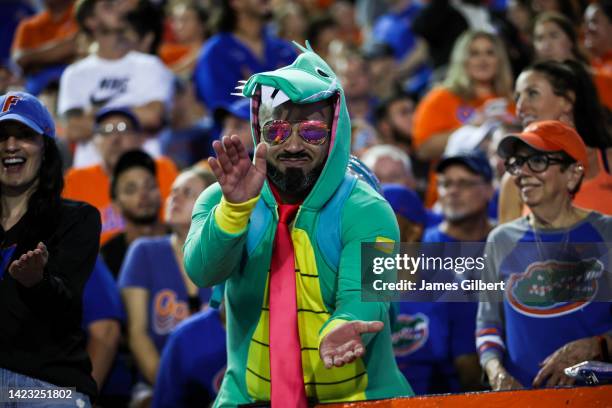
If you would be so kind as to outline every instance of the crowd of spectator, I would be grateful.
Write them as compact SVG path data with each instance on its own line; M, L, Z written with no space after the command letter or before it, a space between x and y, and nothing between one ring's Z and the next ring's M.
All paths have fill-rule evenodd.
M528 156L524 164L536 173L530 158L540 151L501 144L504 137L540 121L561 121L586 147L582 177L565 199L575 207L600 213L552 223L549 227L576 229L574 222L584 218L595 227L586 236L609 242L612 232L607 215L612 215L612 6L611 0L82 0L4 0L0 8L0 94L21 90L37 96L47 106L56 124L56 140L64 165L64 198L83 201L98 209L101 216L100 254L85 289L83 323L101 407L141 406L170 407L203 405L213 401L223 378L225 362L224 310L209 309L211 290L197 288L184 272L182 250L195 200L215 179L206 161L220 135L237 134L252 156L249 101L240 95L240 84L253 74L291 64L300 51L290 41L311 47L331 65L344 89L352 126L352 154L361 159L382 183L381 192L396 212L403 242L485 242L490 236L512 241L516 231L506 224L533 212L538 217L545 207L562 214L580 214L548 193L541 203L532 201L516 179L518 173L505 173L504 161L518 153ZM478 310L478 304L400 303L393 338L398 364L417 394L482 390L481 370L485 370L493 390L531 385L534 375L524 368L556 351L561 343L542 343L537 355L518 351L523 344L514 337L503 343L504 330L516 330L517 337L536 326L515 310ZM562 338L568 343L612 329L612 315L596 308L584 328ZM540 182L562 195L564 190L552 176ZM571 160L564 156L547 157L545 170L556 160ZM527 223L519 226L521 233L537 226ZM559 378L548 385L570 384ZM512 361L503 360L508 347ZM539 373L535 385L545 385ZM496 337L486 344L482 336Z

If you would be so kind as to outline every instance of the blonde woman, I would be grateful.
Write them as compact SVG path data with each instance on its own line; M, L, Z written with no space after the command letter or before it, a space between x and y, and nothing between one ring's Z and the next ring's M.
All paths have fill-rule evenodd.
M413 143L417 156L422 160L436 160L442 155L449 137L454 130L466 124L480 124L489 118L505 117L513 113L512 94L512 74L506 51L500 39L494 35L483 31L466 31L457 41L452 52L450 65L445 81L439 86L430 91L418 105L415 113L413 127ZM431 204L432 200L429 196L426 204Z

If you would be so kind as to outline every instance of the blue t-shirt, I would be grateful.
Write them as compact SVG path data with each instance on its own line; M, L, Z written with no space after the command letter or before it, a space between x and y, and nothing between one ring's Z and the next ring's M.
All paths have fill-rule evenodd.
M405 58L413 49L416 43L416 38L412 30L412 24L413 20L418 14L422 7L418 2L414 2L406 8L398 13L391 12L381 16L374 24L372 32L372 42L386 44L392 48L395 58L398 62ZM428 87L428 83L431 75L431 69L425 64L417 68L403 86L404 90L413 93L421 93Z
M171 335L162 354L154 392L153 403L153 408L171 408L204 406L214 400L219 390L226 369L226 333L221 321L219 310L210 308L205 311L191 317L180 324Z
M114 319L124 324L126 320L125 311L120 296L119 289L110 271L102 259L98 257L91 275L85 286L83 294L83 317L82 326L86 334L88 326L96 321L104 319ZM118 353L115 358L99 395L120 395L129 396L134 379L125 355Z
M399 309L392 336L394 351L398 365L417 395L436 393L461 392L457 371L454 365L454 359L462 355L476 353L474 337L477 302L403 302L399 304ZM427 228L422 242L457 242L457 240L444 233L437 227Z
M296 52L290 43L267 34L264 29L263 35L264 49L264 57L263 61L253 54L250 49L230 33L219 33L210 38L203 46L194 71L194 80L198 97L205 103L211 112L219 107L228 106L240 97L230 94L238 91L234 88L240 85L238 81L247 79L252 75L256 73L273 70L291 64L297 56Z
M503 303L495 302L483 303L478 313L477 347L483 363L492 353L503 358L504 367L525 387L530 387L540 368L539 364L561 347L574 340L612 332L612 305L608 302L599 302L591 300L575 301L556 296L554 289L567 283L581 289L578 282L587 282L586 278L593 269L578 273L574 266L568 271L568 262L558 262L560 253L570 256L580 250L579 258L583 260L596 259L607 261L608 265L603 264L603 271L609 270L609 244L612 240L612 218L592 211L585 219L568 229L546 230L538 231L536 236L526 217L502 225L493 230L488 239L487 267L488 275L484 277L490 282L504 280L506 284ZM600 290L606 291L605 279L592 284L595 297ZM606 243L608 250L602 256L601 247L595 243ZM583 246L565 246L569 243L589 243ZM554 249L544 243L562 243ZM527 246L520 243L534 243Z
M392 339L395 356L399 367L417 395L436 393L461 392L457 371L454 365L454 359L462 355L476 353L474 338L475 320L477 303L427 302L401 302L399 306L398 314L393 328Z
M190 301L184 279L171 246L170 236L150 238L142 238L133 242L129 248L121 269L119 281L119 288L136 287L146 289L149 294L148 321L148 333L160 354L163 349L166 341L170 333L179 323L190 315ZM200 288L198 297L202 308L206 308L212 290L205 288Z
M102 259L98 256L93 270L84 288L83 295L83 316L82 325L85 331L91 323L99 320L108 319L114 319L120 322L125 322L125 312L122 304L118 287L110 271Z
M372 31L372 40L376 43L383 43L388 45L393 49L396 60L400 61L411 51L415 44L415 37L411 28L413 20L420 10L421 6L413 3L400 12L396 13L390 12L379 17L374 24Z
M435 243L454 242L458 242L456 239L448 235L440 230L439 225L437 225L426 229L423 235L422 242L425 243Z
M9 61L11 48L16 30L20 22L24 19L36 13L29 2L24 0L2 0L2 11L0 14L0 63L4 64Z

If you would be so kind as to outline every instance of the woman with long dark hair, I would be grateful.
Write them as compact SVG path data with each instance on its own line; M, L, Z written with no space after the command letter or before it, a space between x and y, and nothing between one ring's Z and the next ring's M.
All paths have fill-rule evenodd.
M96 385L91 375L91 364L85 349L85 340L81 329L83 288L94 266L99 243L100 217L96 209L86 204L61 199L63 184L61 157L55 142L54 123L48 111L34 96L20 92L13 92L0 97L0 256L0 388L29 389L45 389L38 397L48 399L54 397L70 405L90 406L89 400L97 395ZM58 387L77 388L75 392Z
M526 69L518 77L515 88L517 107L517 115L525 127L534 122L544 120L558 120L575 127L587 147L589 165L581 188L574 199L574 204L579 207L596 210L604 214L612 214L612 198L608 186L612 179L610 164L612 157L612 137L606 126L606 115L600 103L593 81L581 62L569 60L562 62L552 61L537 62ZM518 189L510 180L510 176L505 176L500 191L499 222L503 223L518 218L524 212Z
M539 14L534 24L533 42L537 61L553 60L562 62L566 60L572 60L581 62L584 66L586 71L590 74L597 89L601 103L609 109L612 108L612 73L606 73L605 71L596 69L591 66L589 59L579 44L578 34L571 21L566 17L558 13L550 12Z

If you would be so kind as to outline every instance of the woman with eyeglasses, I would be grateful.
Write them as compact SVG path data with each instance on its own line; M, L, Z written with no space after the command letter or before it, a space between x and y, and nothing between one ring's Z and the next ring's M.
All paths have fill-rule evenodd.
M593 81L580 62L568 60L564 62L550 61L539 62L524 70L517 79L515 89L518 116L524 126L543 120L558 120L574 127L586 145L589 166L581 188L574 200L575 206L596 210L605 214L612 214L612 190L608 187L612 182L610 166L612 159L612 136L606 126L608 119L600 103ZM517 188L507 175L502 180L500 191L499 210L499 222L503 223L518 218L525 209Z
M501 292L482 292L477 319L477 346L481 363L493 390L574 385L574 380L564 374L564 369L587 360L608 360L612 342L612 321L610 317L610 304L602 301L610 296L609 284L597 278L607 266L608 243L612 238L612 217L574 206L573 198L579 190L589 167L587 149L581 138L571 126L558 121L541 121L529 125L521 134L508 136L498 145L498 154L505 159L506 168L519 191L521 199L530 208L531 214L495 228L488 236L483 277L486 282L505 282L505 290Z

